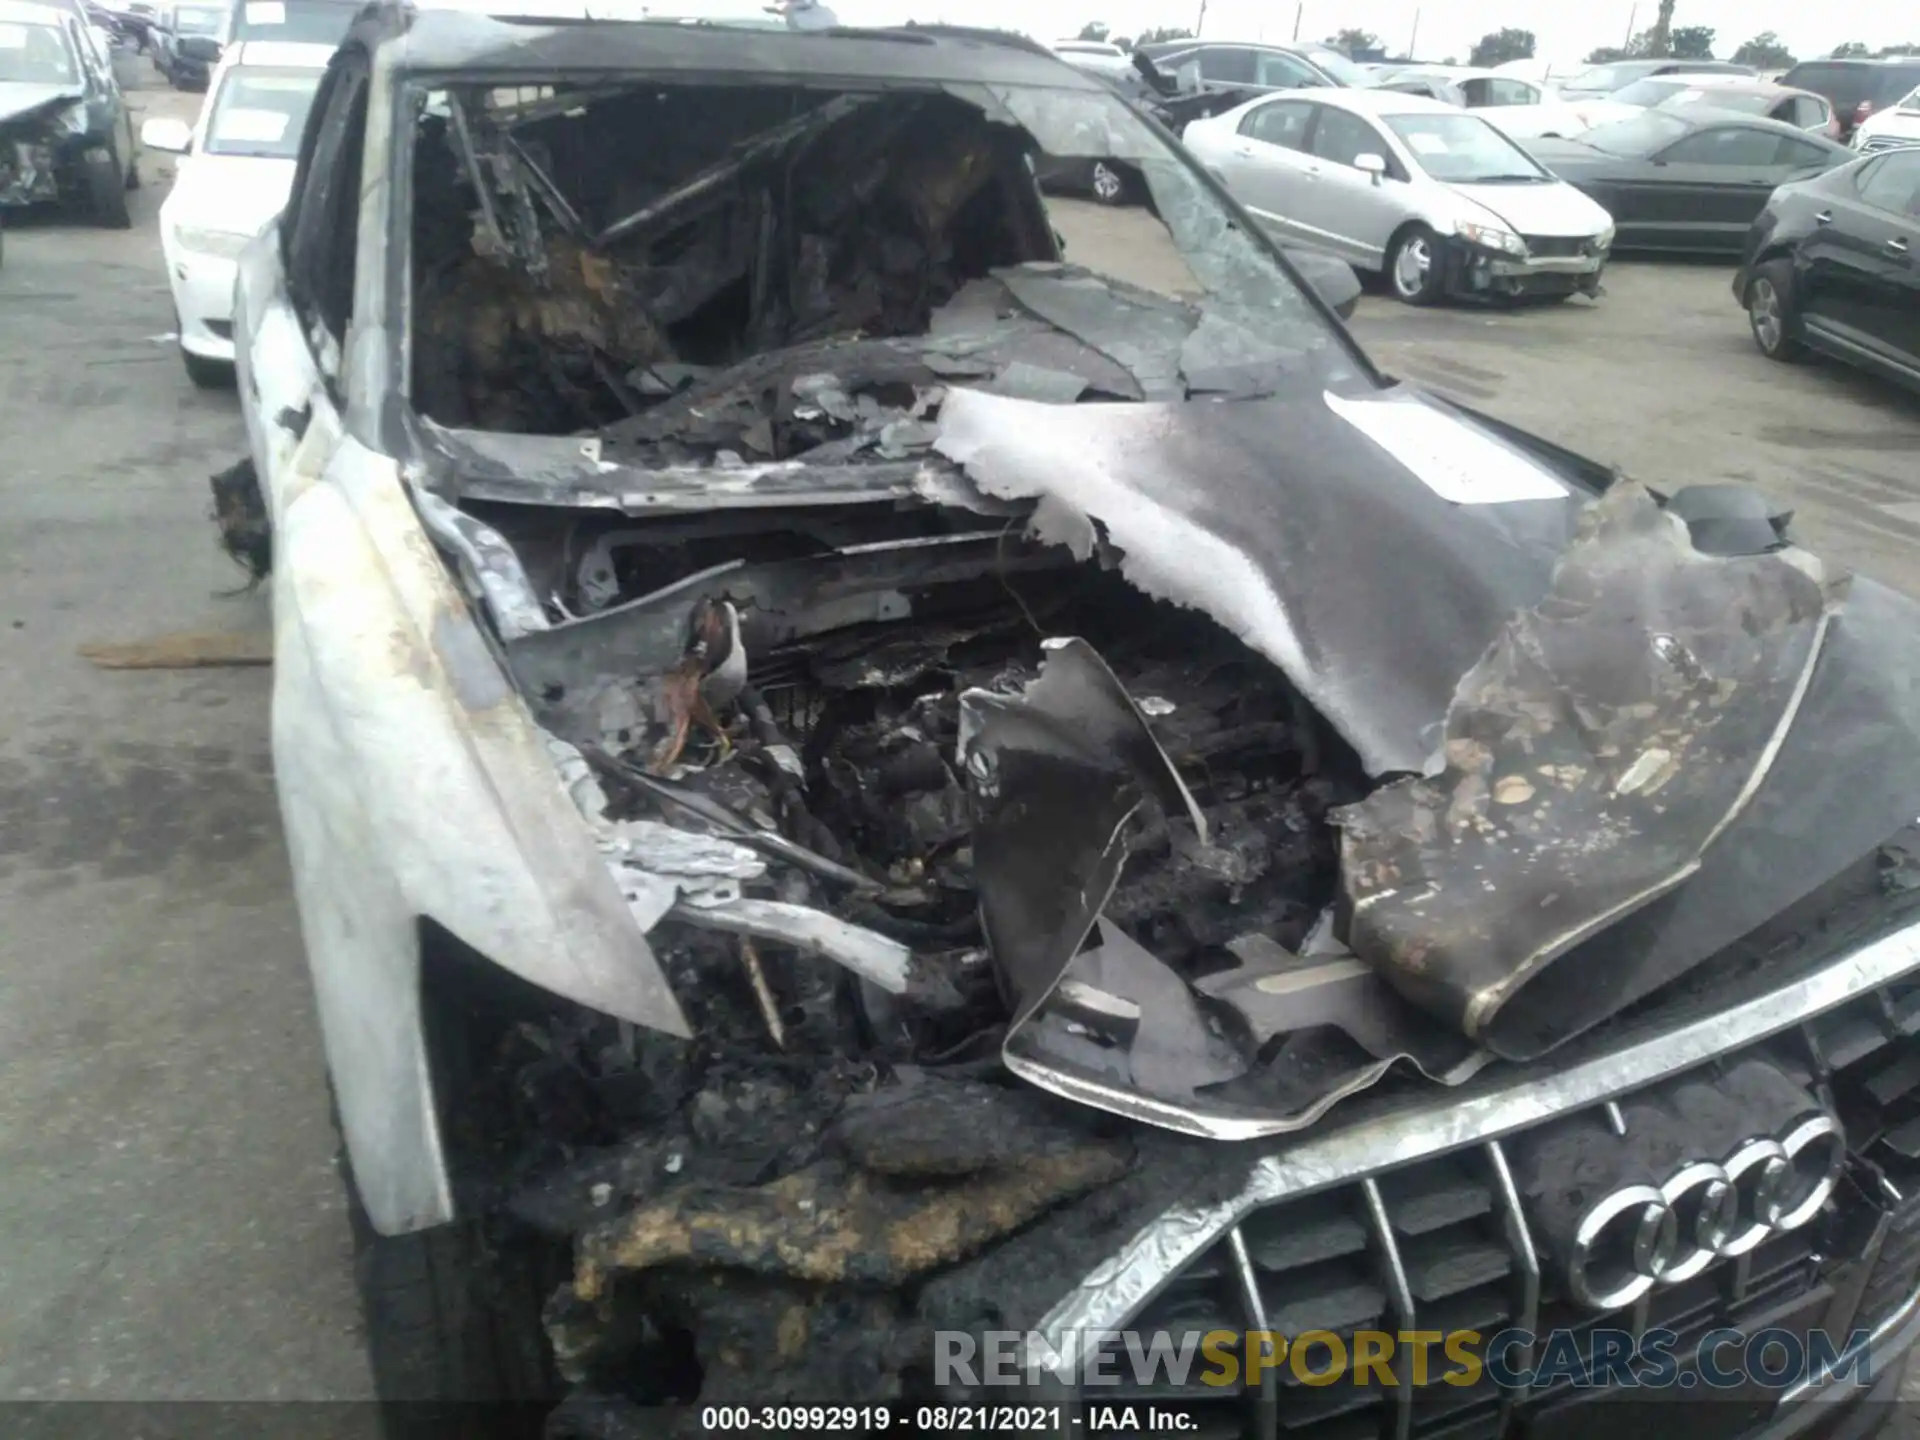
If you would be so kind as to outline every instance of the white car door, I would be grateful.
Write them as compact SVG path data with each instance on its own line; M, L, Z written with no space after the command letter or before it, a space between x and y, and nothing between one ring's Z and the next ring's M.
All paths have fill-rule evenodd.
M1235 130L1211 134L1209 150L1202 158L1220 175L1230 192L1280 239L1314 242L1314 235L1299 224L1298 216L1306 200L1308 158L1304 152L1313 105L1306 100L1282 98L1263 103L1243 113Z
M1294 217L1304 240L1341 256L1360 269L1379 270L1384 266L1386 244L1408 213L1408 176L1390 143L1371 121L1350 111L1330 105L1316 105L1305 165L1306 179ZM1360 156L1377 156L1385 166L1385 174L1376 175L1357 166Z

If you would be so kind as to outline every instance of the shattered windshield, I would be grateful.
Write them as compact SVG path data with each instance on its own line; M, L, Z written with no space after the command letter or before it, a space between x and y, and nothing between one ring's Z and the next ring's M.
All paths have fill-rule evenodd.
M600 433L613 456L652 463L899 458L914 449L950 383L1059 402L1227 398L1323 390L1361 373L1355 357L1270 249L1119 98L1104 90L975 84L843 93L777 85L643 86L612 77L588 85L452 86L421 95L415 167L411 400L442 427L550 435ZM617 133L672 137L658 146L608 146ZM770 411L758 398L771 384L788 395Z

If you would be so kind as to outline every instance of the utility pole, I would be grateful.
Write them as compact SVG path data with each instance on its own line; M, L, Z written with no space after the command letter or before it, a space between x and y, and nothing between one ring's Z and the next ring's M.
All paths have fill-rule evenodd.
M1637 3L1630 8L1626 37L1623 41L1623 48L1630 46L1635 32L1635 23L1637 19Z
M1200 0L1197 16L1193 33L1196 39L1201 36L1207 5L1207 0Z
M1413 19L1411 39L1406 53L1409 60L1417 57L1417 43L1421 12L1419 7L1416 7Z
M1292 40L1297 43L1300 33L1304 9L1304 0L1300 0L1296 7L1296 14L1292 34Z

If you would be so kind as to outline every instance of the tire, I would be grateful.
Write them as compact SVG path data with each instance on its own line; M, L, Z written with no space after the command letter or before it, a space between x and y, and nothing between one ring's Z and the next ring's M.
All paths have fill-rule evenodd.
M1422 225L1412 225L1399 234L1387 258L1384 272L1388 289L1396 298L1409 305L1422 306L1433 304L1440 298L1444 283L1444 259L1439 239L1432 230Z
M129 229L132 223L126 195L127 187L115 156L109 149L103 158L85 160L90 212L96 223L111 229Z
M1108 206L1120 206L1127 202L1131 188L1124 172L1116 169L1103 160L1094 160L1089 173L1089 182L1093 199L1098 203Z
M189 378L198 389L231 389L235 382L235 369L232 363L195 354L182 347L180 353L184 368Z
M343 1146L338 1165L347 1193L356 1278L383 1431L390 1440L523 1440L534 1440L559 1396L560 1382L551 1362L541 1318L542 1306L554 1282L528 1246L523 1254L491 1242L481 1222L463 1221L401 1236L379 1236L361 1205Z
M1804 343L1797 338L1798 323L1795 308L1792 264L1784 259L1776 259L1758 266L1749 278L1744 299L1754 340L1763 355L1776 362L1791 363L1804 355Z

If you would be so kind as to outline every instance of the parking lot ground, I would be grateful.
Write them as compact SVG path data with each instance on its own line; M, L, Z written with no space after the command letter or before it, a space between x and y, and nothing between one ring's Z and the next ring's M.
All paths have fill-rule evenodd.
M0 723L0 1236L0 1400L322 1398L367 1394L322 1068L272 790L266 727L269 669L100 672L76 655L78 646L179 632L264 633L266 596L216 598L244 578L211 544L206 476L245 450L234 395L195 391L179 363L155 223L171 165L149 153L130 231L109 232L63 216L10 223L0 275ZM166 90L144 57L118 57L143 113L193 117L200 98Z
M195 391L180 368L154 224L169 166L149 155L130 233L59 219L10 230L0 281L0 739L0 1236L0 1400L73 1398L163 1400L350 1399L367 1395L321 1064L272 793L267 741L268 670L102 672L77 656L79 646L180 632L259 633L268 623L264 596L217 597L240 577L214 547L205 479L244 445L233 395ZM1603 302L1513 314L1448 309L1417 313L1369 298L1354 329L1387 367L1660 484L1745 479L1800 506L1808 536L1847 562L1920 590L1920 477L1911 474L1920 405L1834 367L1779 368L1752 353L1722 267L1619 265ZM1063 202L1058 215L1076 259L1152 266L1128 215ZM146 60L122 57L141 110L190 117L199 99L156 88Z
M1511 309L1452 304L1418 310L1377 294L1363 297L1350 327L1377 364L1390 373L1511 422L1661 489L1711 482L1749 483L1795 509L1797 538L1835 561L1920 595L1920 399L1831 361L1784 365L1759 355L1731 291L1732 263L1622 259L1609 266L1603 298ZM1158 222L1141 209L1111 209L1056 196L1048 207L1071 259L1170 294L1188 291L1192 283Z
M1920 398L1839 364L1814 359L1788 366L1761 356L1731 290L1731 263L1627 260L1609 266L1604 297L1515 311L1457 307L1417 310L1384 297L1364 297L1352 328L1378 364L1390 372L1532 431L1661 489L1712 482L1748 483L1795 510L1794 533L1804 544L1860 572L1920 595Z

